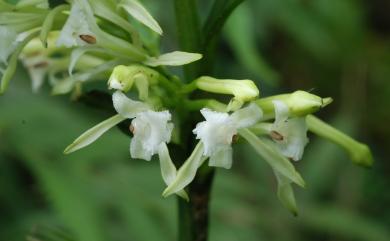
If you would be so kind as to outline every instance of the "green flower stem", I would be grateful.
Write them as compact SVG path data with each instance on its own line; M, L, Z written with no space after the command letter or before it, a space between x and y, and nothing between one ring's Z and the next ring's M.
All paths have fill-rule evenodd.
M306 120L309 130L317 135L322 137L344 148L349 154L351 159L355 164L360 165L366 167L371 167L374 161L370 150L367 145L364 144L357 141L328 124L324 122L316 117L312 115L307 115Z
M190 202L186 203L179 199L178 209L179 217L178 223L179 225L179 241L206 241L208 234L209 198L212 185L212 181L214 176L214 171L206 165L202 167L208 170L204 172L199 172L189 187ZM197 0L174 0L174 4L176 17L176 24L180 46L182 51L202 53L202 42L199 20L197 10ZM183 118L182 130L186 130L182 135L183 142L186 143L185 148L186 156L189 156L191 152L190 147L194 146L194 141L192 137L191 127L196 123L196 118L189 114ZM207 64L203 61L200 61L184 66L185 82L189 82L204 73L200 66ZM177 110L184 109L180 104Z

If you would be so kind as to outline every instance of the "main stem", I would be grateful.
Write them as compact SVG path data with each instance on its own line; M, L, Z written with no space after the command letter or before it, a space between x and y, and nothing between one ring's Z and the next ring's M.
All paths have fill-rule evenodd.
M188 190L190 201L186 202L180 198L178 200L178 237L179 241L207 241L208 237L209 204L211 188L214 175L214 170L205 165L198 170L198 173ZM176 23L180 47L182 51L202 53L202 43L201 32L197 9L197 0L174 0L175 11L176 15ZM189 115L183 122L182 130L186 132L182 136L184 143L187 143L186 156L191 155L191 147L195 146L193 138L188 138L192 136L191 132L196 122L194 116ZM189 82L202 74L201 63L196 62L184 67L184 71L186 82Z

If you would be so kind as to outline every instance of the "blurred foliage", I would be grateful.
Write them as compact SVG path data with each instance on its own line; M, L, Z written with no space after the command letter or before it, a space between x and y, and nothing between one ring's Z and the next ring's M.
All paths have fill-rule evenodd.
M353 166L339 147L312 137L303 159L297 165L308 185L307 189L296 192L300 212L296 219L277 201L275 181L268 167L246 146L237 146L232 170L218 170L212 195L210 240L339 240L390 241L390 194L388 190L390 183L390 164L387 160L390 153L390 115L388 104L390 100L390 28L389 2L382 0L247 0L234 14L224 29L224 36L219 40L215 77L250 78L257 81L263 95L300 89L313 91L321 96L331 96L336 100L322 117L349 134L367 142L372 148L377 162L370 171ZM128 137L117 130L112 130L93 145L69 156L62 155L62 149L84 130L111 114L61 97L51 97L45 89L38 95L31 94L28 78L23 69L19 69L12 88L5 96L0 97L0 240L69 241L174 240L176 235L176 203L174 198L163 199L160 195L164 187L156 161L147 162L129 159ZM143 0L145 4L161 23L165 32L162 44L164 49L175 49L176 41L172 4L163 1ZM200 9L204 20L210 8L209 1L201 0Z

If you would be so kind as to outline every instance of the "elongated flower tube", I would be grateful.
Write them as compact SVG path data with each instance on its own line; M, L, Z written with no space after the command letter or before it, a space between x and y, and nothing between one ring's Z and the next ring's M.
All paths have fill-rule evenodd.
M370 148L365 144L357 141L335 128L316 117L312 115L308 115L306 118L309 130L317 135L326 139L340 146L347 151L353 163L366 167L370 167L373 165L374 161Z
M261 119L262 113L261 109L254 104L250 104L250 105L234 112L230 115L226 113L216 112L206 108L202 109L201 113L206 120L197 124L196 128L193 131L197 139L200 139L200 144L194 150L193 154L190 156L179 170L176 180L166 188L162 196L167 196L176 192L182 189L192 181L195 176L197 170L202 163L202 157L209 158L209 166L222 167L228 169L230 169L232 165L232 156L233 150L231 146L234 137L237 133L239 129L251 126Z

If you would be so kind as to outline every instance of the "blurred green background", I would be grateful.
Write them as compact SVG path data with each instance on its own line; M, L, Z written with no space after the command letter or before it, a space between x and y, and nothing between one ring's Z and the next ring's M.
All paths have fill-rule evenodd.
M295 189L299 208L299 217L294 217L281 205L276 196L276 184L271 170L248 146L240 145L235 148L235 160L232 170L218 169L212 194L210 240L283 241L323 240L342 241L390 241L390 164L388 160L390 141L390 81L390 1L384 0L247 0L236 11L225 27L218 46L215 77L224 78L247 78L255 80L260 88L263 96L302 89L323 96L332 96L335 102L317 115L356 138L369 144L377 160L371 170L353 166L347 156L339 147L312 136L303 159L296 166L308 184L306 189ZM156 159L150 162L129 159L129 138L114 128L91 146L69 156L62 155L63 148L85 130L111 115L102 110L71 101L66 97L50 96L48 85L38 94L32 94L29 79L24 69L20 67L9 91L0 98L0 241L23 241L29 236L29 241L151 241L175 241L177 221L175 197L164 199L160 196L164 186ZM165 32L162 41L163 50L177 50L173 7L171 1L144 0L145 4L160 23ZM199 7L203 20L207 15L211 1L199 0Z

